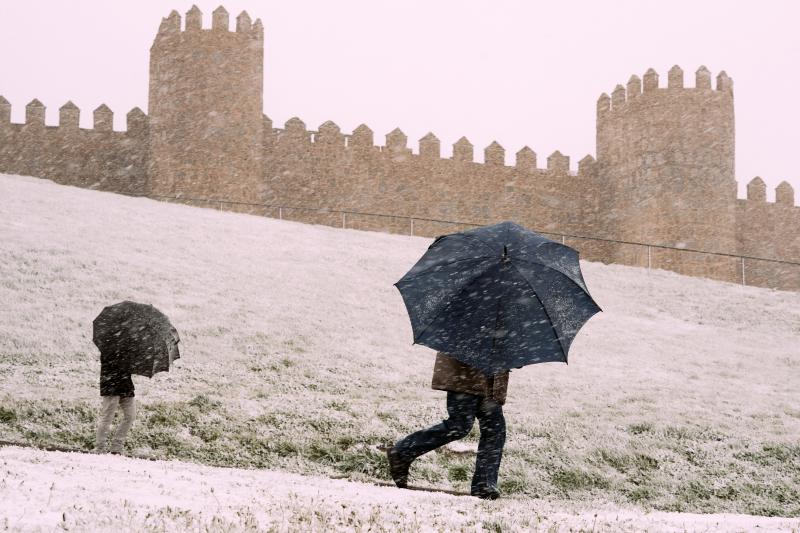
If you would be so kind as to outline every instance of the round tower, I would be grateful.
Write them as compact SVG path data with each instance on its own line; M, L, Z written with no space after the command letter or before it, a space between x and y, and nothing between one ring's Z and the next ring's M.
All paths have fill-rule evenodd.
M151 48L149 93L150 147L148 171L148 195L249 202L260 201L263 180L262 155L263 106L263 28L259 19L253 24L245 11L236 18L236 31L229 31L228 12L220 6L213 12L211 29L203 29L201 11L194 5L186 14L185 28L181 29L181 17L175 10L163 20Z
M734 173L734 114L732 80L722 71L717 77L716 88L712 88L710 72L704 67L697 69L695 87L684 87L682 70L676 66L669 71L667 87L659 87L658 74L650 68L641 79L633 75L625 86L617 85L610 98L604 93L597 102L597 158L598 172L606 189L602 191L608 207L599 223L616 239L707 251L736 253L735 222L736 183ZM650 261L654 267L727 279L735 274L733 260L706 255L652 249ZM620 246L614 261L642 265L648 261L646 247Z

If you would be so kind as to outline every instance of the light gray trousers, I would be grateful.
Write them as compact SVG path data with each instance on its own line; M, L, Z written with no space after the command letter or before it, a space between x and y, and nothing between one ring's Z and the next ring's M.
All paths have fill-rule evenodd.
M121 398L120 396L102 396L97 428L95 450L101 452L106 451L106 443L111 424L113 420L118 407L121 409L123 416L122 420L119 424L113 439L110 452L121 453L126 436L134 421L136 412L135 405L135 399L132 397Z

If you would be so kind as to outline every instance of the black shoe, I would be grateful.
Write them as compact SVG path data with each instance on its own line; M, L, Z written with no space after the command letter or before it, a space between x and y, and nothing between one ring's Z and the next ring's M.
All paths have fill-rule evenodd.
M471 495L478 498L483 499L490 500L494 500L498 499L502 495L497 487L493 485L488 486L484 486L471 490Z
M387 447L386 452L389 465L390 474L395 484L399 488L406 488L407 485L409 469L412 461L408 461L401 459L394 447Z

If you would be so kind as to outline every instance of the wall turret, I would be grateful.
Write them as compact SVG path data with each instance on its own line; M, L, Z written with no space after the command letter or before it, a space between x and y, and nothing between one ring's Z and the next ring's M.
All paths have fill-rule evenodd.
M201 11L194 5L187 13L185 30L181 32L181 16L174 11L163 20L151 48L149 106L150 158L148 168L148 192L155 196L182 196L226 199L233 201L260 201L263 182L263 28L259 20L251 25L249 16L244 12L237 17L236 32L229 31L229 14L221 6L212 13L211 29L204 29Z
M598 103L597 134L597 155L598 171L610 184L613 206L612 222L609 233L623 239L709 249L731 252L735 246L732 206L735 201L736 187L734 176L734 119L732 81L723 71L718 77L716 91L710 87L710 74L704 66L696 71L696 88L684 87L684 71L677 65L670 69L666 88L659 88L659 75L651 68L643 75L643 89L639 92L637 79L632 77L625 90L618 84L609 102L603 96ZM698 242L712 224L726 228L715 242Z
M659 87L659 75L649 68L643 77L643 88L640 94L636 80L632 77L626 90L618 84L609 102L603 96L598 103L597 134L597 174L608 181L612 212L607 221L610 235L621 239L734 253L736 245L733 208L737 188L734 176L734 116L732 82L724 71L717 76L717 90L711 88L709 71L701 66L695 76L696 87L684 87L684 71L677 64L668 71L666 88ZM721 227L720 232L709 232L710 227Z

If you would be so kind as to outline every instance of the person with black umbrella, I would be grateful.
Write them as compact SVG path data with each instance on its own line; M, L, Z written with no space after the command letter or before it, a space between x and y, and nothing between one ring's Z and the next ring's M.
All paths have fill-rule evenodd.
M509 371L488 375L439 351L435 361L432 383L432 389L447 391L447 408L448 418L430 428L410 434L387 451L391 476L398 487L406 488L409 469L414 459L445 444L466 437L478 418L480 436L475 469L471 485L471 495L486 499L495 499L500 496L497 481L506 432L505 420L502 407L506 399Z
M397 487L407 487L410 466L417 457L456 439L467 436L477 417L481 433L471 491L472 496L489 499L499 498L497 480L505 437L504 403L510 370L530 364L554 361L566 362L569 349L580 328L600 309L589 294L581 273L577 251L509 221L437 238L418 262L396 285L402 296L410 318L415 342L437 350L432 388L447 390L447 419L432 427L411 434L387 449L390 474Z
M125 440L134 421L136 412L134 387L132 373L151 377L159 371L168 371L171 363L180 357L178 348L179 338L177 331L165 315L153 306L129 301L125 301L105 308L93 321L93 341L100 351L101 368L100 373L101 406L98 419L94 452L99 453L107 452L107 439L111 424L118 409L121 409L123 417L114 435L109 452L116 454L122 453Z

